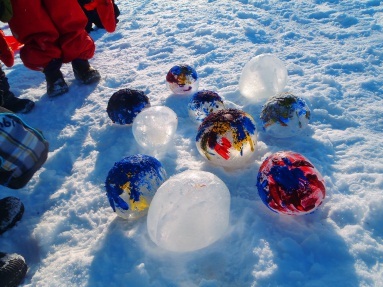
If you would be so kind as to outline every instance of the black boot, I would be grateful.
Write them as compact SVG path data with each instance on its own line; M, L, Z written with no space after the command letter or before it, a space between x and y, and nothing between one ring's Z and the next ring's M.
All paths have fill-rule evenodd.
M0 67L0 106L1 106L15 113L28 113L34 106L34 102L28 99L20 99L16 97L15 96L10 90L10 88L7 77L6 77L4 72Z
M24 206L22 202L18 198L10 196L11 197L7 197L0 200L0 235L6 231L14 226L21 218L24 212Z
M66 83L60 70L62 63L63 62L59 59L53 59L44 70L43 72L44 72L47 84L47 94L49 97L53 97L61 95L68 92L69 89L67 84Z
M3 93L2 98L3 98L3 102L2 107L3 107L15 113L26 113L30 112L33 108L35 104L34 102L28 99L20 99L16 97L15 96L12 92L8 91Z
M0 252L0 286L9 287L14 287L19 286L22 281L25 277L28 268L23 257L17 254L9 254Z
M86 85L97 82L101 79L101 77L98 71L91 66L90 65L88 61L89 60L78 59L76 59L72 61L72 65L74 73L75 78L79 81Z

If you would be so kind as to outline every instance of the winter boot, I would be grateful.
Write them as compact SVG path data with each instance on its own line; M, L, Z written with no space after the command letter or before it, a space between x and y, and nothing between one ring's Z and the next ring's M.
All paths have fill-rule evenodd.
M0 67L0 106L1 106L15 113L28 113L34 106L34 102L28 99L20 99L16 97L15 96L10 90L10 86L3 70Z
M20 220L24 212L24 206L22 202L18 198L10 196L11 197L7 197L0 200L0 235L12 227L16 224L16 222ZM1 283L0 286L2 286Z
M47 66L43 71L44 72L47 84L47 95L50 97L55 97L63 94L68 92L69 88L63 77L63 75L60 70L62 63L63 62L59 59L53 59Z
M9 254L0 252L0 286L7 287L15 287L19 285L25 277L27 270L27 266L23 257L17 254Z
M3 104L1 106L15 113L26 113L30 112L33 108L35 104L34 102L28 99L20 99L16 97L15 96L11 91L5 91L1 96L3 100Z
M101 79L101 77L98 71L91 66L90 65L88 61L89 60L78 59L76 59L72 61L72 65L74 73L75 79L87 85L90 84L97 82Z

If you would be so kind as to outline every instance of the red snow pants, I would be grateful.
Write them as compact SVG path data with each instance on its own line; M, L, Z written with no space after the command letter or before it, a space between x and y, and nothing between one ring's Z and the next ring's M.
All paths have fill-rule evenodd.
M85 30L87 19L77 0L12 0L13 16L9 23L10 28L13 34L18 41L24 44L20 51L20 56L25 66L33 70L43 70L52 59L61 59L63 63L68 63L75 59L89 59L93 57L95 49L95 43Z

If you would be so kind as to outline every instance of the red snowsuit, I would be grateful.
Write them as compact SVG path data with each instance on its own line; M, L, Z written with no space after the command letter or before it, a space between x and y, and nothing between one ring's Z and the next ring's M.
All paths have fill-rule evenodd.
M20 51L20 56L25 66L33 70L43 70L52 59L61 59L63 63L68 63L75 59L82 59L87 60L93 57L95 49L95 43L85 30L85 27L88 21L77 0L12 0L13 16L9 23L10 28L13 34L18 41L24 44Z

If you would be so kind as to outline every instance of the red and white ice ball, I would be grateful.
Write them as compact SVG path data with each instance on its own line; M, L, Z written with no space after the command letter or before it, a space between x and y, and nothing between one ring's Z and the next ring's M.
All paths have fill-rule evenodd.
M199 127L196 138L196 145L199 153L213 165L225 167L227 169L232 169L241 168L247 165L254 159L257 140L256 126L253 118L247 113L241 110L235 109L223 109L208 115L203 121Z
M257 185L259 196L267 207L273 211L281 214L292 215L301 215L310 213L317 209L322 203L325 197L326 191L324 180L319 172L309 160L302 155L298 153L290 151L281 151L273 154L266 158L260 167L257 178Z
M177 95L190 95L194 93L198 90L199 84L199 80L198 75L195 69L188 65L184 64L180 64L172 67L169 71L166 76L166 81L167 85L172 92Z

